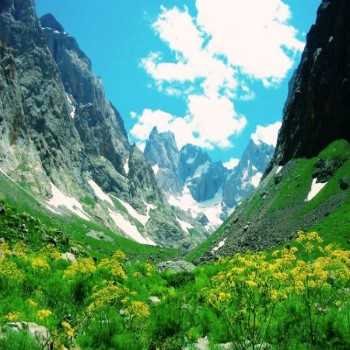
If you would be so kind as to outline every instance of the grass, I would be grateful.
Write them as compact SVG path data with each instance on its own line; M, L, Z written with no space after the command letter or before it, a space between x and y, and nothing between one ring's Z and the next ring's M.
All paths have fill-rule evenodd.
M50 332L53 349L78 347L84 350L130 349L141 350L151 349L174 350L189 347L201 338L207 337L211 349L222 343L230 343L233 349L267 348L272 349L348 349L350 345L350 296L348 292L350 285L350 252L325 245L316 233L302 235L287 248L276 249L269 253L241 254L199 267L195 271L176 274L168 272L159 273L151 262L135 262L119 251L106 258L93 260L89 255L79 257L74 263L63 260L60 249L52 246L44 246L39 250L34 250L21 242L10 244L1 244L0 285L0 327L6 329L0 339L1 349L22 350L36 350L40 346L25 334L12 332L4 326L10 322L34 322L47 328Z
M139 259L147 259L151 256L157 259L164 259L178 254L177 250L142 245L123 237L118 232L113 232L104 226L97 223L85 221L75 216L61 216L53 214L49 211L29 193L14 184L7 178L0 174L0 201L6 202L14 216L25 213L39 220L42 225L50 229L66 233L69 238L89 250L90 254L96 256L103 256L111 253L117 249L121 249L126 252L129 256ZM102 232L105 235L112 238L112 242L94 239L86 235L90 231Z
M212 247L215 242L222 236L225 230L226 223L224 223L220 228L207 238L207 239L192 250L185 256L185 259L189 261L196 261L208 251L210 247Z

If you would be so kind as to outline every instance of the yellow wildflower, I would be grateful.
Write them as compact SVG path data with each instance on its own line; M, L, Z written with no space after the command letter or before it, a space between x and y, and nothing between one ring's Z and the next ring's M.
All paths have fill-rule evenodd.
M68 337L73 338L75 335L75 329L71 326L69 322L65 321L61 321L63 322L61 324L63 328L65 333Z
M45 319L52 315L52 311L51 311L48 309L42 309L37 312L37 317L41 320Z
M126 310L126 313L129 317L133 318L140 319L148 318L150 315L150 310L148 305L143 302L139 301L132 301Z
M18 312L12 312L8 313L5 317L8 321L17 321L19 319L20 315L20 313Z
M34 308L36 308L38 305L39 304L32 299L28 299L27 301L28 305L29 305Z
M119 250L118 250L113 254L112 258L116 260L121 262L125 260L126 260L126 255L123 251Z
M64 272L64 276L68 278L71 278L78 274L93 274L96 270L95 261L91 258L81 258L72 263Z
M255 288L257 287L257 283L255 281L251 280L248 280L245 282L247 286L251 288Z
M49 270L50 268L50 267L45 257L41 256L38 256L33 258L31 263L32 267L32 268L37 269Z

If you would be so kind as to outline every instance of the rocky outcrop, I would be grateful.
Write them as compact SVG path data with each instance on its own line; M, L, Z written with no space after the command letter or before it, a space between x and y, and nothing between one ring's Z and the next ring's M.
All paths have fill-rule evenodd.
M223 200L226 206L230 208L236 207L238 204L256 190L265 171L271 160L274 151L274 147L262 142L258 144L251 140L243 154L238 166L228 175L224 185L223 196Z
M126 176L124 166L129 156L130 148L124 124L116 108L106 99L103 87L101 81L93 74L90 60L79 47L75 39L66 33L63 28L52 15L47 15L41 18L41 22L42 30L46 37L48 46L57 65L64 87L66 95L66 99L70 109L69 113L84 146L85 153L91 157L93 164L95 158L102 157L107 160L118 173ZM114 190L118 193L120 189L115 187L105 188L110 191Z
M62 174L66 168L74 169L81 168L84 155L81 151L81 144L79 136L69 115L69 108L58 69L47 46L46 41L35 15L32 1L27 0L23 1L9 0L1 3L0 12L0 85L0 131L1 135L0 152L3 164L15 164L13 152L8 152L13 145L18 145L18 151L26 154L35 153L37 165L48 174Z
M222 188L227 176L228 170L223 166L222 162L210 162L208 161L198 167L193 175L187 182L188 186L193 197L196 201L200 202L204 202L213 199L218 193Z
M271 169L274 164L284 164L295 157L313 157L333 141L342 138L350 141L349 116L350 100L350 3L346 0L323 0L318 11L316 24L312 27L307 37L307 43L298 69L291 83L289 96L284 111L283 125L279 137L276 151Z
M162 133L158 132L157 128L154 128L151 133L145 147L144 154L149 163L152 165L160 187L167 191L174 193L180 192L182 187L181 181L178 174L179 159L180 155L176 143L174 135L170 132Z

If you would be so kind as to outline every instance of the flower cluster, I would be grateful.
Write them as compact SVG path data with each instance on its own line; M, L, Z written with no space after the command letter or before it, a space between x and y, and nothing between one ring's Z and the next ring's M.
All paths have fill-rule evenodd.
M80 258L74 262L65 270L64 275L67 278L72 278L77 275L79 274L84 275L88 275L93 274L96 270L96 265L93 259L91 258Z

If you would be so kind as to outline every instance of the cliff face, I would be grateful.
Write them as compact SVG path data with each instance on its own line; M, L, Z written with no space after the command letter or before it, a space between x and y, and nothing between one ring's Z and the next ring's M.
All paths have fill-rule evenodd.
M143 243L177 247L182 246L190 247L192 243L203 238L200 234L194 238L187 228L180 227L179 214L163 201L163 195L157 184L152 168L146 161L144 155L134 146L129 143L123 121L117 110L107 99L101 82L93 73L91 63L74 38L70 36L52 15L46 15L38 21L32 0L7 0L0 2L0 176L4 173L33 192L44 207L58 215L77 215L86 220L101 222L128 237Z
M1 47L0 58L1 62L0 117L1 138L0 145L3 162L14 165L13 145L18 145L18 152L30 154L34 151L38 165L43 168L47 174L59 172L66 168L80 168L83 163L84 156L81 152L81 143L73 122L69 117L69 108L57 67L46 44L46 41L35 15L32 1L19 1L9 0L1 3L0 12L0 37Z
M40 19L42 29L47 41L50 50L59 70L64 87L68 104L70 109L70 116L78 132L85 151L90 160L89 170L100 185L108 192L114 192L134 202L136 206L143 206L135 199L140 198L152 198L161 202L162 198L150 168L140 155L136 155L137 151L133 149L129 143L123 121L117 109L107 100L102 83L94 74L90 60L80 48L75 39L65 32L63 28L52 15L48 14ZM144 176L139 176L140 171ZM137 165L137 169L132 168Z
M273 163L278 164L284 164L294 157L311 157L316 155L324 148L333 141L342 138L350 141L349 116L350 104L350 2L346 0L323 0L318 12L316 24L311 29L307 37L307 44L299 67L291 83L291 90L284 111L283 125L280 133Z

